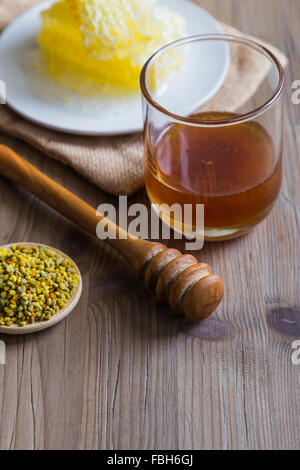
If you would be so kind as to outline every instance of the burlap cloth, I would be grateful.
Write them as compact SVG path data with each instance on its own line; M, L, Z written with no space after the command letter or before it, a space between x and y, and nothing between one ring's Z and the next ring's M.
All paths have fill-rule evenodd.
M0 132L22 139L48 156L70 166L92 182L107 192L117 195L121 194L128 195L143 187L144 181L143 148L141 134L116 137L88 137L70 135L49 130L34 124L17 115L5 105L0 105ZM242 47L240 52L235 47L235 56L231 58L231 67L222 90L217 94L209 104L210 108L223 109L233 111L249 99L260 83L265 73L261 63L257 63L257 54L248 54L244 58ZM0 31L4 28L15 16L27 8L39 2L36 0L0 0ZM287 63L287 59L283 54L273 47L266 44L275 54L285 67ZM227 25L223 25L225 32L229 34L242 35L239 31ZM240 85L247 81L247 87ZM234 95L231 90L235 90Z

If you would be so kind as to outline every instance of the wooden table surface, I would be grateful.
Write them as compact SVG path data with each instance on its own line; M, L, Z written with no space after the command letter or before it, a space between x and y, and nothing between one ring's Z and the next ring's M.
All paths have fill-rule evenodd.
M112 250L88 236L29 194L0 178L0 244L18 241L35 241L47 243L65 251L77 261L83 275L84 289L78 307L66 320L49 330L26 337L0 336L6 344L7 364L0 366L0 449L300 449L300 367L292 363L292 342L300 336L299 254L300 196L300 105L291 104L292 82L300 77L300 1L295 0L204 0L197 2L220 19L274 44L287 54L290 60L285 97L285 175L281 196L271 215L249 235L236 241L205 245L198 258L206 261L224 278L226 291L224 301L216 314L204 323L192 324L174 317L163 308L157 306L154 298L135 277L128 265ZM104 201L117 201L112 197L102 192L71 170L45 157L22 142L1 135L0 141L12 147L41 169L95 206ZM130 199L136 201L146 200L143 191Z

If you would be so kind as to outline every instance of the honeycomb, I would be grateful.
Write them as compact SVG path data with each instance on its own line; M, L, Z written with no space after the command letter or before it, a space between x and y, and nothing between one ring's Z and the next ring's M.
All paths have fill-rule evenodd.
M185 20L177 14L157 5L155 0L60 0L49 8L41 13L42 27L39 37L39 44L48 65L50 74L65 86L74 89L79 82L106 84L111 86L137 89L140 72L145 61L158 49L164 45L183 36L185 32Z

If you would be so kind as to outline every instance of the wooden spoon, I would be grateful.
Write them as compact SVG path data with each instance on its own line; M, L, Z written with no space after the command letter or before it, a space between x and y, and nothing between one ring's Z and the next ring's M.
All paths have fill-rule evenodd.
M104 219L111 232L117 234L116 239L108 239L104 241L118 251L132 266L140 278L144 279L148 287L155 291L159 301L169 305L175 314L184 314L193 321L206 318L215 311L223 296L223 283L221 278L213 273L210 267L203 263L199 264L196 258L190 254L183 255L177 250L168 248L163 244L142 240L132 236L122 229L111 222L85 202L38 170L6 146L0 144L0 174L32 193L80 227L95 236L97 224Z
M54 314L49 320L36 322L25 326L21 327L17 325L5 326L0 325L0 333L10 334L13 335L34 333L48 328L55 325L66 317L74 309L78 302L82 292L82 280L80 272L77 266L71 258L67 255L61 251L55 248L45 245L47 249L48 248L55 251L58 254L67 259L69 259L76 269L79 277L79 281L71 298L67 302L65 307ZM39 246L42 244L34 243L22 242L20 243L13 243L6 245L0 247L0 249L4 248L5 249L15 245L19 245L23 247L31 248L35 246Z

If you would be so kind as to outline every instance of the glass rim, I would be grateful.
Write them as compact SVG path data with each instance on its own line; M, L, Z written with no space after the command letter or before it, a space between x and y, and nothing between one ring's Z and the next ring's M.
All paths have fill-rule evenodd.
M283 91L285 79L283 67L278 59L272 51L263 45L251 39L238 36L223 34L199 34L197 35L189 36L172 42L159 49L147 60L142 69L140 76L140 86L142 95L146 101L161 113L170 117L174 121L201 127L215 127L221 125L232 125L247 121L264 113L275 104ZM258 107L246 113L240 114L221 119L211 120L200 119L196 117L186 117L173 113L154 100L146 85L146 78L148 70L156 58L160 56L164 51L171 47L182 44L208 40L233 42L238 43L256 50L261 53L266 57L270 59L277 69L278 73L278 84L272 95L268 100Z

